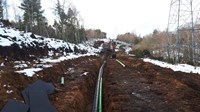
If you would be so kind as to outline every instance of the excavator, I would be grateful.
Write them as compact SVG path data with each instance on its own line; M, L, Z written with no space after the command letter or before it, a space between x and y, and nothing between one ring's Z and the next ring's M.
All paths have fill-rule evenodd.
M104 42L102 45L102 51L101 52L106 54L106 57L110 56L110 58L114 58L112 59L116 58L116 54L115 50L116 46L116 42L110 40L107 44L107 42Z

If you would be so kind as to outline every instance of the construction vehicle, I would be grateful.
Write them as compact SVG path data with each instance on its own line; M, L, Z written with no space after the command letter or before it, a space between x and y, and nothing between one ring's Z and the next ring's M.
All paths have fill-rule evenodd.
M113 41L109 41L108 43L106 42L105 41L102 45L102 51L100 51L106 54L106 55L111 57L112 58L116 58L116 51L115 53L116 43Z

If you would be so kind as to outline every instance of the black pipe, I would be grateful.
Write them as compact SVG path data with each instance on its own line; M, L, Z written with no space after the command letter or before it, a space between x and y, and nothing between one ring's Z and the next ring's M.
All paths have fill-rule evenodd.
M94 98L93 105L92 112L99 112L97 111L98 109L98 105L99 93L98 95L100 87L100 82L102 77L103 71L103 69L106 63L106 62L105 60L101 67L99 71L99 73L97 81L95 93Z

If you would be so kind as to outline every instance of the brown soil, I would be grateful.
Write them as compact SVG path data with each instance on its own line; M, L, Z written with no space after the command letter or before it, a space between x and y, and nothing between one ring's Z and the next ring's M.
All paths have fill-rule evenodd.
M73 60L70 60L54 64L53 67L45 69L44 70L39 72L35 75L32 77L28 77L21 74L14 73L13 71L15 71L12 66L13 66L13 62L6 63L6 67L1 67L2 71L0 74L0 111L9 99L15 99L20 101L24 101L23 100L21 96L21 93L28 85L39 79L41 79L47 82L53 82L57 90L55 94L49 96L49 99L59 112L86 112L91 111L92 107L93 99L95 88L95 86L98 74L98 71L101 65L101 61L99 57L92 56L88 57L85 57ZM65 78L65 85L63 86L60 85L60 79L63 75ZM13 90L13 92L9 94L5 92L7 91L7 90ZM4 87L4 85L9 85L9 87Z
M197 74L188 74L180 72L174 72L170 69L162 68L149 63L146 63L139 59L125 55L124 53L118 53L116 58L124 63L127 67L123 67L113 59L108 59L104 70L103 79L103 112L173 112L196 112L200 111L200 76ZM14 73L13 62L6 63L6 67L2 67L0 73L0 111L6 103L8 99L16 99L20 101L23 100L20 93L25 88L30 84L39 79L41 79L47 82L52 82L56 87L58 91L54 94L49 96L49 99L59 112L91 112L96 82L100 66L101 66L102 60L100 57L91 56L72 60L70 60L54 64L53 67L44 69L43 71L37 72L38 76L28 77L21 74ZM61 75L65 77L65 85L63 86L60 85L60 79ZM10 94L6 93L9 89L14 91Z
M197 74L188 74L180 72L174 72L170 69L162 68L149 63L146 63L141 60L137 59L121 54L116 57L120 60L127 66L123 67L118 63L114 60L108 60L107 65L105 69L103 81L104 90L103 95L104 93L103 103L105 112L199 112L200 110L200 76Z

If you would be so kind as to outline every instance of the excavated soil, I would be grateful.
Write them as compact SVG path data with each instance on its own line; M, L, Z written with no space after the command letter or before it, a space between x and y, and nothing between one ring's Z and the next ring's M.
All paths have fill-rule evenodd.
M12 62L6 63L5 66L7 66L2 68L2 72L0 74L0 111L6 103L7 103L8 99L15 99L19 101L23 101L21 94L22 91L30 84L31 84L37 80L40 79L47 82L52 82L56 88L56 93L52 95L48 96L51 102L56 108L59 112L88 112L92 110L92 106L95 89L96 82L98 75L98 71L101 65L101 58L95 56L92 56L88 57L84 57L72 60L70 60L54 64L53 63L53 67L44 69L43 71L37 72L37 74L32 77L28 77L21 74L14 73L13 70L14 71ZM65 77L65 84L63 85L60 84L60 79L61 77ZM12 91L13 92L7 94L11 89Z
M107 65L105 69L103 80L103 95L104 93L103 102L104 107L102 111L109 112L199 112L200 110L200 76L197 74L188 74L180 72L174 72L170 69L162 68L149 63L146 63L139 59L134 58L123 54L118 54L117 58L127 66L123 67L118 63L114 60L110 59L107 61Z
M103 78L103 112L200 112L200 75L196 74L188 74L180 72L174 72L170 69L162 68L135 58L119 52L116 57L127 66L123 67L114 59L107 58L107 62L104 69ZM95 90L96 82L99 70L102 63L102 58L94 56L89 56L76 59L53 64L53 67L44 69L43 71L37 72L37 74L32 77L28 77L14 72L13 63L11 62L5 63L6 67L2 67L0 73L0 111L6 103L8 99L15 99L23 102L20 92L24 89L30 84L39 79L41 79L47 82L52 82L55 86L57 90L55 94L49 96L50 101L56 108L60 112L91 112L93 103L93 99ZM60 77L65 77L65 86L60 85ZM9 90L12 90L12 92L8 94Z

